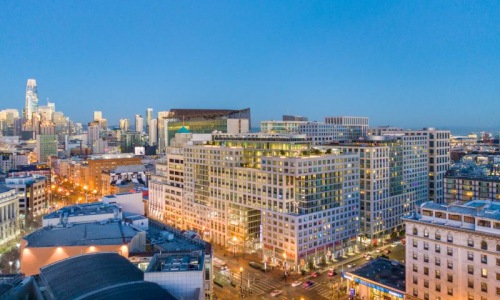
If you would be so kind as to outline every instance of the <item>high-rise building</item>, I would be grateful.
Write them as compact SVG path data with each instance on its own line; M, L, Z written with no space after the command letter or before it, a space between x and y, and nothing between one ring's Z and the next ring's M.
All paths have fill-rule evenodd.
M500 202L485 200L474 200L461 205L457 204L445 205L432 202L427 202L421 205L418 212L403 218L406 226L406 293L413 299L440 299L444 300L465 299L498 299L500 294L500 287L498 283L500 278Z
M149 134L149 126L151 121L153 117L153 109L151 108L147 108L146 113L146 130Z
M142 134L144 130L144 120L142 116L137 114L136 116L135 114L135 131Z
M415 136L409 137L402 135L401 136L379 137L372 136L363 141L359 141L342 147L345 153L357 153L360 157L360 201L361 215L360 230L362 234L361 242L368 244L379 244L392 234L399 234L403 227L401 217L415 210L415 205L419 205L428 200L427 151L427 138L423 136Z
M38 103L37 84L35 79L28 79L26 89L26 95L25 106L23 116L25 120L31 120L32 118L33 113L37 112L38 107Z
M150 184L149 202L151 215L183 229L197 230L204 238L236 252L247 252L262 248L265 261L271 265L279 265L296 270L306 263L316 264L356 250L356 238L359 233L359 154L344 154L332 149L324 151L312 149L310 141L303 135L229 134L217 134L205 144L195 138L196 134L181 128L176 135L171 147L167 148L168 162L158 168L158 174L152 177Z
M89 147L92 147L93 143L100 138L100 129L101 129L98 123L98 122L93 121L95 122L89 123L87 130L87 143Z
M148 130L149 136L149 145L156 145L157 141L157 119L151 119L148 126L149 132Z
M120 125L120 129L123 131L128 131L130 126L130 122L129 119L120 119L119 123Z
M47 162L47 158L50 156L57 156L58 145L57 136L55 135L38 135L36 139L36 157L38 162Z
M93 116L93 121L100 121L102 118L102 111L94 111Z

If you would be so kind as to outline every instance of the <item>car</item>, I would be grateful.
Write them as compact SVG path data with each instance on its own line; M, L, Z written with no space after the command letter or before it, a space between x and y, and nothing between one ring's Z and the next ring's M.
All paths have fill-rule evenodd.
M391 248L392 246L393 248L398 246L401 242L397 243L399 242L395 242L391 244Z
M311 273L311 276L315 278L319 276L320 274L321 273L314 271L316 272Z
M391 250L389 249L387 249L383 252L386 254L390 254L391 252Z
M328 271L328 276L332 277L338 274L337 273L335 270L332 269Z
M292 287L294 287L298 286L302 284L302 282L298 280L297 280L292 283Z
M273 297L275 297L283 293L283 290L274 290L269 294Z
M368 261L373 260L373 257L371 255L367 255L369 256L366 256L366 260Z
M376 249L376 253L377 252L379 253L383 251L380 249Z
M357 265L353 263L350 264L349 265L348 263L347 268L352 268Z
M304 282L302 286L305 288L312 286L314 283L314 282L309 280L309 281Z

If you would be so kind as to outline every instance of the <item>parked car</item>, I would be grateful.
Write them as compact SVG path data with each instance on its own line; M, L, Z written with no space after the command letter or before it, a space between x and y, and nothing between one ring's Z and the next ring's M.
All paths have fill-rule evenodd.
M292 284L292 287L295 287L300 285L303 283L301 281L297 280L298 281L294 281Z
M321 273L314 271L316 272L311 273L311 276L315 278L319 276L320 274Z
M383 252L386 254L390 254L391 252L391 250L387 249Z
M283 290L274 290L269 294L273 297L275 297L283 293Z
M357 265L353 263L350 264L349 265L348 263L347 268L352 268Z
M335 270L332 269L328 271L328 276L332 277L338 274L337 273Z
M309 280L310 281L307 281L303 283L303 287L306 288L311 286L315 283L314 282Z
M373 257L371 255L367 255L366 258L367 261L373 260Z

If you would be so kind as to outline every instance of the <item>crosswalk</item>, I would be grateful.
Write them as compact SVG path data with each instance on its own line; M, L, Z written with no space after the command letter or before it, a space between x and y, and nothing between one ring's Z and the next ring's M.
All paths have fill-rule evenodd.
M269 293L274 290L279 289L284 285L284 281L276 281L278 280L268 278L258 274L243 274L243 279L241 279L241 274L236 273L234 276L234 281L239 284L243 284L243 290L249 295L259 295L265 293L265 294Z

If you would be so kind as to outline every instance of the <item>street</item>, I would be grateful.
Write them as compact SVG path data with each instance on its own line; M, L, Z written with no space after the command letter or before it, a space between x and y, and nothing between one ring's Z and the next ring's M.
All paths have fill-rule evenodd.
M299 274L293 274L287 278L285 282L283 269L275 269L264 272L253 268L249 266L249 262L259 262L262 260L255 254L236 254L236 258L229 250L215 250L215 257L226 262L227 270L220 270L214 267L214 275L217 281L222 287L216 284L214 286L214 291L218 299L236 299L237 296L241 299L276 299L287 300L294 299L298 300L317 299L348 299L347 295L339 289L341 285L340 272L350 270L346 265L355 264L354 269L368 262L361 252L349 257L342 258L338 261L317 270L319 274L318 278L313 278L309 273L302 276ZM395 246L387 245L380 248L380 252L374 251L370 252L373 258L382 255L387 250L391 251L387 255L389 259L404 260L405 254L405 247L401 245ZM334 269L338 274L332 277L327 274L329 269ZM270 293L275 290L281 290L282 293L274 297ZM314 283L308 287L303 287L303 283L310 280ZM295 287L291 285L296 280L302 283Z

